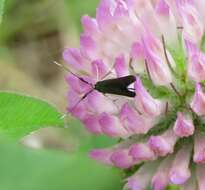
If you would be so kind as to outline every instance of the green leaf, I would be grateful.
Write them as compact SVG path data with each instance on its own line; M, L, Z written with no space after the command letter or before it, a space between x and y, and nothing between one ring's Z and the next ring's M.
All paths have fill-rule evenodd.
M56 109L56 108L41 100L31 97L19 95L12 93L4 92L0 92L0 134L2 134L13 138L18 139L34 131L44 127L54 126L58 127L62 127L64 124L62 116Z
M180 190L180 188L178 186L174 185L170 185L165 189L168 190ZM153 190L150 186L147 190Z
M179 186L174 185L170 185L169 188L168 186L166 190L180 190Z
M81 22L80 22L82 15L89 14L87 15L93 16L95 15L95 11L97 6L99 2L99 0L88 0L84 1L78 0L66 0L65 3L66 7L68 11L67 12L72 19L70 22L73 22L74 25L78 27L77 28L79 31L79 33L82 29Z
M0 0L0 24L2 21L3 14L4 12L4 8L5 0Z
M184 73L186 69L186 56L182 41L182 37L179 35L178 39L178 43L176 45L168 47L168 49L172 56L176 64L177 73L178 72L180 73L178 74Z
M121 190L121 177L118 170L102 165L98 165L95 161L91 160L84 154L69 155L63 152L57 151L52 151L40 150L36 151L27 149L20 146L4 144L0 143L0 150L1 154L0 159L0 189L3 190L92 190Z
M153 84L151 80L144 75L141 75L140 77L143 83L143 84L151 95L155 98L159 99L168 98L173 94L171 90L168 88L164 86L157 86Z

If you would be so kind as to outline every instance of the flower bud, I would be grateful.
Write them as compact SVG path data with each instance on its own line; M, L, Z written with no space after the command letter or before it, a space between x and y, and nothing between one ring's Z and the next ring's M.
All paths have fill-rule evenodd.
M113 164L110 159L111 156L113 152L112 149L94 149L96 150L92 150L90 153L90 157L95 160L100 161L102 163L109 165L113 165Z
M130 168L134 163L134 161L132 157L128 154L129 150L127 149L121 149L114 151L112 154L110 160L111 158L112 163L116 166L120 168L127 169L125 168Z
M205 115L205 94L203 92L200 84L196 84L195 93L191 103L191 107L194 112L198 115L201 116Z
M129 154L133 157L135 161L143 161L154 160L156 157L154 153L147 144L141 143L137 143L139 144L134 144L130 147Z
M166 156L168 154L173 153L174 149L174 146L178 138L174 133L172 129L168 129L164 134L157 136L151 136L148 142L150 147L155 153L156 155L161 156Z
M177 119L174 125L174 128L173 129L176 135L180 137L187 137L191 135L193 135L195 127L194 128L193 122L191 118L185 118L185 116L181 113L179 112L177 115Z

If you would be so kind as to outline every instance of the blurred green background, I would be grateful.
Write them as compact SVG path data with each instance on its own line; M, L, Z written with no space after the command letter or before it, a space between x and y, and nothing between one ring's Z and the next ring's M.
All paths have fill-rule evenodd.
M80 23L80 19L83 14L94 15L98 0L26 0L6 0L3 21L0 27L0 90L13 91L22 93L37 97L45 100L56 105L61 112L65 112L67 84L64 81L64 72L51 62L55 61L62 61L61 55L64 47L78 47L79 43L79 35L82 29ZM114 169L99 165L93 161L89 159L87 153L90 149L98 147L105 147L113 143L117 140L111 140L105 137L94 137L89 135L77 121L73 120L67 120L68 127L64 129L54 129L52 127L40 130L26 137L19 142L11 142L10 140L1 138L0 143L0 190L82 190L94 189L99 190L116 190L121 189L120 172Z

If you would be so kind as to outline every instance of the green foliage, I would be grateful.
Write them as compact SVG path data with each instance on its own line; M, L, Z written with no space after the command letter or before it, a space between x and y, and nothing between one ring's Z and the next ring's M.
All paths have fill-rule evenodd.
M167 187L166 190L179 190L181 189L177 186L175 185L171 185ZM147 190L153 190L150 186Z
M170 185L166 190L180 190L180 188L178 186L174 185Z
M149 92L153 97L158 99L171 98L169 97L173 96L173 92L168 88L164 86L157 86L153 84L151 80L144 75L142 75L141 77L140 75L141 81L142 79L143 84Z
M5 0L0 0L0 24L2 21L3 14L4 12L4 8Z
M182 37L180 36L179 35L178 42L177 44L173 46L169 46L168 48L176 64L176 68L178 73L181 74L183 74L185 72L186 68L186 56L183 45Z
M6 135L17 139L22 137L34 131L43 127L53 126L62 127L64 123L61 115L56 109L56 108L41 100L34 98L26 96L18 95L13 93L1 92L0 95L0 134Z
M80 32L81 28L81 24L80 21L82 15L87 14L91 16L94 16L95 14L95 10L99 2L99 0L88 0L84 1L78 0L65 0L66 5L67 5L66 7L68 11L68 15L71 16L72 16L72 20L69 21L74 23L73 24L79 29Z
M0 159L0 189L3 190L82 190L92 190L90 189L99 190L122 190L120 176L118 171L112 168L104 166L99 165L90 159L84 154L68 155L62 152L40 150L36 151L27 149L16 145L2 144L1 142L0 147L1 156Z

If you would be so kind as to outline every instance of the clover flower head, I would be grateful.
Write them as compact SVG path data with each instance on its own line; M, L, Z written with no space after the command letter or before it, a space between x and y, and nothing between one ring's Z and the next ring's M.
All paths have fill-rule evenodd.
M205 186L205 160L205 63L205 37L204 33L205 23L205 0L101 0L96 13L96 17L92 18L86 15L82 17L83 32L80 37L80 48L69 48L64 51L63 56L71 71L77 75L70 74L65 78L69 85L68 96L68 112L81 121L88 130L95 135L106 135L112 138L119 138L120 142L114 146L101 149L92 150L89 155L94 159L105 164L123 169L126 175L128 168L137 168L130 177L127 176L124 189L139 190L144 190L151 185L154 190L164 190L170 184L178 185L185 190L192 190L197 189L204 190ZM102 89L96 90L95 85L100 81L129 76L134 76L135 80L126 90L135 93L135 97L121 96ZM119 86L119 89L125 90Z

